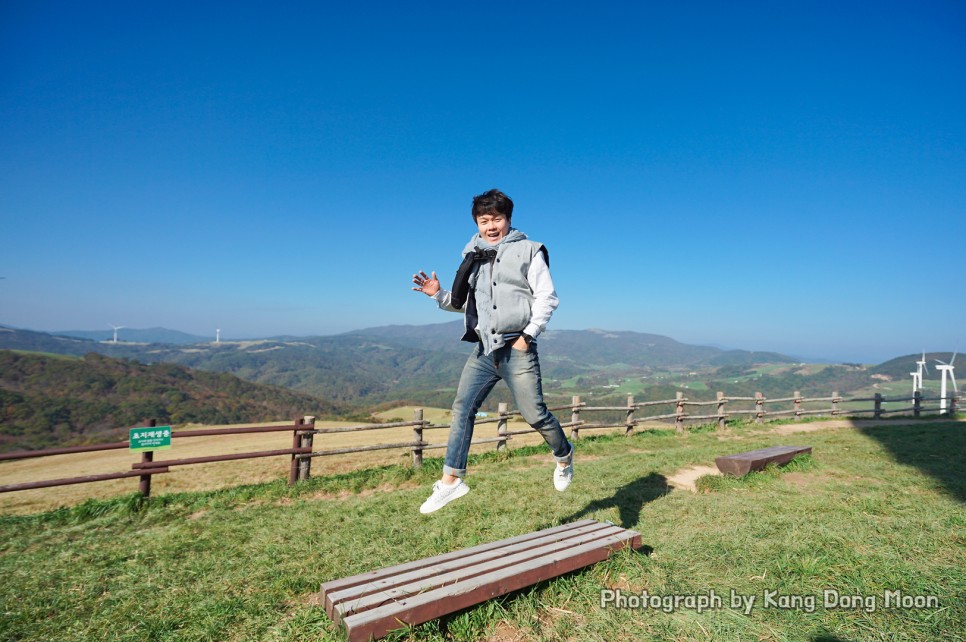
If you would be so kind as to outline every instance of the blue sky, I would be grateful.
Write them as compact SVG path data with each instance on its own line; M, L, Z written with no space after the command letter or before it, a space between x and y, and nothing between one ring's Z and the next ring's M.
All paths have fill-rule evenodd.
M516 201L514 225L548 246L561 304L549 328L633 330L668 335L680 341L872 363L915 351L964 348L964 216L966 185L966 5L954 2L412 3L86 3L5 1L0 11L0 323L41 330L161 326L225 338L331 334L374 325L434 323L453 319L408 287L414 269L434 270L451 281L462 246L475 230L468 209L473 195L497 186Z

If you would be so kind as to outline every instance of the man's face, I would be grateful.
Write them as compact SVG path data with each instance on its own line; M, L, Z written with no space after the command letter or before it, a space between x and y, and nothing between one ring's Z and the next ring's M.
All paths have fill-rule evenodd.
M509 221L504 215L495 213L488 213L477 216L477 222L481 238L489 244L494 245L501 241L508 233L510 229L510 225Z

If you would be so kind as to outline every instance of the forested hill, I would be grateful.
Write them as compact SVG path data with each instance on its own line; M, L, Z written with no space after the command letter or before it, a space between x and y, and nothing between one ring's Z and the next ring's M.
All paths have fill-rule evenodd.
M212 424L286 420L305 415L329 416L342 412L340 407L314 397L283 389L244 381L230 374L203 372L172 364L148 365L125 359L116 359L92 353L82 357L23 354L0 349L0 451L41 448L99 441L124 440L127 428L152 417L162 424L176 424L192 422Z
M917 362L925 357L926 365L926 375L936 374L937 360L947 364L954 355L948 352L928 352L898 357L878 365L872 369L872 373L884 375L897 379L908 379L911 373L917 370Z

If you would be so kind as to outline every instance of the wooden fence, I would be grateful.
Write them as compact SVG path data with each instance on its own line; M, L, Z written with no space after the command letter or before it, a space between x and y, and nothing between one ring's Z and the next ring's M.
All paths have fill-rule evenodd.
M154 451L142 452L140 461L132 464L132 470L128 471L22 483L0 486L0 493L136 477L139 481L139 492L144 496L150 496L152 475L170 473L170 467L224 461L288 455L291 459L289 475L289 483L308 478L308 464L303 460L296 459L297 455L309 454L312 450L304 446L305 434L315 428L315 417L294 420L292 425L282 426L236 426L225 429L212 429L172 431L172 445L175 440L195 437L277 432L291 432L293 436L292 448L284 449L154 461ZM16 460L70 454L125 449L129 449L130 445L128 441L102 444L31 451L19 451L0 454L0 461ZM153 427L157 424L153 419L145 427Z
M551 408L556 413L569 410L570 421L560 423L563 428L569 428L571 439L579 439L583 431L622 427L628 436L636 427L657 422L672 425L680 432L690 424L714 424L723 429L729 420L749 418L758 423L771 419L791 417L797 420L810 416L855 417L866 415L878 420L887 415L903 414L918 417L943 413L955 418L960 400L958 396L947 397L948 408L930 407L927 402L942 402L942 397L927 397L918 392L912 397L887 398L878 393L871 397L842 397L836 391L827 397L806 398L796 391L791 397L770 399L757 392L753 397L727 396L721 391L710 401L693 401L679 391L674 399L638 402L629 394L623 406L591 406L574 395L570 404ZM425 440L428 432L447 429L450 425L434 424L424 420L422 409L415 409L412 421L329 428L315 428L315 417L298 418L291 425L266 427L246 426L217 429L172 431L172 440L202 436L229 435L264 432L292 432L292 447L276 450L154 461L153 452L143 452L140 461L133 464L130 471L0 486L0 493L132 477L138 477L140 494L149 496L152 475L170 472L171 467L223 461L279 456L289 456L289 484L308 479L311 474L311 463L314 458L372 451L398 449L411 450L414 468L422 465L424 451L445 448L446 442L434 442ZM412 426L413 432L411 441L314 451L314 435L320 435L389 429ZM500 403L497 417L475 419L475 426L497 423L496 437L472 440L471 445L495 443L497 450L504 450L515 435L533 433L532 429L508 430L511 418L520 415L519 411L510 411L506 403ZM0 461L76 453L129 448L129 443L125 441L106 444L0 454ZM606 419L595 422L585 420L588 413L602 413ZM845 408L846 404L871 403L871 408ZM620 421L606 420L616 415L620 416ZM902 404L888 409L886 404Z

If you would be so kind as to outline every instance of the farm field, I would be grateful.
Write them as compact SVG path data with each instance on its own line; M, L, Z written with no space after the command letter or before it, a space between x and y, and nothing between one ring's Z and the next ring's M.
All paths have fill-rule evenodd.
M216 491L159 495L143 502L131 495L32 516L0 516L1 640L345 640L317 602L319 585L328 580L586 518L608 521L641 532L645 548L391 636L394 641L676 640L771 641L858 640L966 640L966 435L963 422L929 421L808 423L768 425L737 424L721 432L702 427L683 434L662 430L580 439L574 485L565 494L553 491L544 449L525 447L471 458L470 494L436 514L424 516L416 511L442 464L433 458L420 470L394 465L318 477L290 488L281 480ZM694 492L679 485L682 474L712 464L715 456L781 444L813 446L813 456L745 478L697 477ZM656 606L618 608L601 602L603 590L659 597ZM713 595L724 599L702 610L683 598ZM754 602L751 606L732 606L732 594Z

